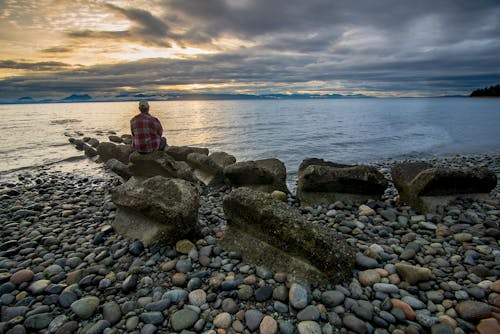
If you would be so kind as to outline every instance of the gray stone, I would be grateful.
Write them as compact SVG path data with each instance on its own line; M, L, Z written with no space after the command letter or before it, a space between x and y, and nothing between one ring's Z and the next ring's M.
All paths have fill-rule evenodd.
M261 311L256 310L252 309L251 310L247 310L245 313L245 323L247 327L250 331L254 331L258 329L262 320L264 316Z
M298 321L302 321L311 320L316 321L320 318L320 314L317 307L313 305L310 305L299 311L297 315L297 319Z
M308 293L306 289L306 288L299 284L295 283L293 283L289 291L289 297L290 305L294 307L296 309L302 309L307 306L308 302Z
M279 320L278 322L280 334L293 334L295 328L292 322L291 321L283 320Z
M189 154L194 153L202 154L206 156L209 154L209 150L206 148L193 147L185 146L168 146L165 150L166 153L173 158L178 161L186 161Z
M116 302L112 301L108 302L103 305L103 316L104 320L106 320L112 325L116 324L117 323L121 320L122 315L120 307Z
M477 321L489 317L491 314L491 306L485 303L477 301L467 300L469 301L464 301L457 304L455 308L458 313L460 317L468 321Z
M94 324L90 328L86 333L87 334L102 334L105 329L110 327L112 325L106 320L99 320Z
M146 324L141 330L140 334L153 334L157 332L158 330L158 328L152 324Z
M162 313L157 311L155 312L149 312L141 313L139 317L144 323L158 325L162 324L164 320L164 317Z
M82 319L88 319L94 314L97 309L99 305L99 298L93 296L89 296L80 299L72 303L71 306L72 311L79 317Z
M380 265L376 259L367 256L363 254L358 252L355 259L356 267L357 267L364 270L365 269L371 269L378 268L381 266Z
M38 314L32 315L27 318L24 323L24 326L29 329L38 330L48 327L52 320L53 319L51 314L49 313L42 313Z
M425 303L424 303L418 299L412 296L405 296L402 298L402 302L403 301L409 305L415 310L422 309L426 308L426 307Z
M128 165L125 164L117 159L112 159L106 160L105 167L115 173L121 177L126 180L130 179L132 176L132 174L129 169Z
M431 326L431 334L453 334L455 333L452 327L451 328L448 324L442 323L438 323Z
M176 161L164 151L156 151L146 154L141 154L137 152L130 153L130 159L129 170L133 176L144 178L148 178L158 176L162 176L168 178L177 178L186 180L192 182L196 181L191 168L185 161Z
M320 323L318 323L314 321L301 321L297 326L298 333L301 334L322 334L321 328L319 324Z
M20 316L23 317L28 312L29 308L25 306L13 306L15 307L2 306L1 309L1 313L0 318L2 322L7 322L10 320Z
M367 326L364 321L358 318L353 315L347 315L342 318L342 319L344 326L350 330L354 331L352 332L363 334L367 332Z
M101 142L97 147L97 152L99 155L99 161L106 162L111 159L116 159L120 161L125 164L129 164L129 157L132 152L131 145L117 145L113 143L109 142Z
M397 293L399 292L399 288L395 285L394 284L382 283L376 283L372 286L375 291L379 291L387 293Z
M336 290L329 290L322 293L321 298L322 303L326 305L328 307L334 307L339 305L342 304L345 299L345 295L341 292Z
M199 318L197 313L190 309L186 308L172 314L170 319L172 328L176 331L180 331L191 327L195 324L198 319Z
M194 175L207 186L215 186L224 184L225 180L224 171L224 167L233 163L237 160L228 154L223 152L214 152L209 156L198 153L190 153L187 157L187 162L194 170Z

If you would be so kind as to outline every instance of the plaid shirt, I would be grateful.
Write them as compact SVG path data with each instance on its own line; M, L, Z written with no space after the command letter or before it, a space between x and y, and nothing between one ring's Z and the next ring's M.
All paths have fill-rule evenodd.
M155 117L146 112L137 115L131 119L131 130L133 138L132 143L132 149L137 151L146 153L155 151L159 149L162 134L163 130L160 121Z

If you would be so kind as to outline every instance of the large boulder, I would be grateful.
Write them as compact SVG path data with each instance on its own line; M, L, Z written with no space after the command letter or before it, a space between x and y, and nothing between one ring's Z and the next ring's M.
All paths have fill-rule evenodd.
M187 157L187 162L194 170L194 175L207 186L215 186L224 184L225 177L224 176L224 167L232 164L236 162L235 157L224 152L214 152L209 156L198 153L190 153Z
M132 152L132 149L130 145L119 145L109 142L101 142L97 147L97 151L99 155L99 159L102 163L114 158L118 160L127 165L129 161L129 156Z
M105 163L105 167L121 177L126 180L130 179L132 175L129 169L128 165L127 165L116 159L110 159Z
M489 193L497 185L497 178L495 172L484 167L464 168L457 168L434 166L428 163L422 162L415 162L411 163L400 163L392 166L392 176L394 184L398 191L400 196L400 200L408 204L422 213L435 212L438 206L446 205L458 197L463 197L479 199L480 198L487 198Z
M302 206L332 203L339 200L351 200L364 201L368 199L376 199L381 197L389 184L382 173L377 170L374 166L360 165L344 165L331 162L320 159L310 158L303 161L299 167L298 176L297 196Z
M205 155L206 157L210 151L206 148L202 148L185 146L169 146L165 148L165 152L166 152L177 161L187 161L187 156L192 153L196 153Z
M190 181L195 181L192 170L184 161L176 161L164 151L156 151L146 154L142 154L138 152L133 152L130 156L130 160L129 169L132 175L142 177L151 177L159 175L166 177L181 178Z
M282 191L288 193L289 191L286 185L286 169L284 163L277 159L264 159L264 160L237 162L224 168L224 174L233 187L248 187L255 190L271 193L275 190Z
M318 281L337 283L343 282L351 277L355 261L355 251L342 237L331 230L307 221L297 210L282 202L274 199L268 194L243 187L235 189L224 198L223 205L228 225L228 229L221 241L221 246L227 250L239 252L246 262L266 265L275 271L283 271L294 275L297 280Z
M117 232L130 238L142 240L146 245L157 242L173 245L179 240L184 239L197 240L200 234L200 228L198 222L199 195L197 190L191 183L181 179L167 178L160 176L156 176L142 181L134 177L125 183L115 188L111 192L113 202L118 208L116 216L112 225Z

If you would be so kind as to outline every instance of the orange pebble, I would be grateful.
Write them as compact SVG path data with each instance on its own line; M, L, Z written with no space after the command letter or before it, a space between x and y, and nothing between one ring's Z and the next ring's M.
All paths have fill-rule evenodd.
M398 299L391 299L391 300L393 307L401 309L405 313L406 317L410 320L415 320L416 316L416 314L412 307L406 303Z

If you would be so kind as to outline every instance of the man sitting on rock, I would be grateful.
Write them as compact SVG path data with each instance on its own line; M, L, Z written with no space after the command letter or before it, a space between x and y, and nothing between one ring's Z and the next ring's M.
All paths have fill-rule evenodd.
M163 129L160 121L149 113L149 103L145 100L141 100L139 103L140 114L133 117L130 122L131 123L132 143L132 149L144 154L159 150L163 150L166 146L167 142L165 137L162 137Z

